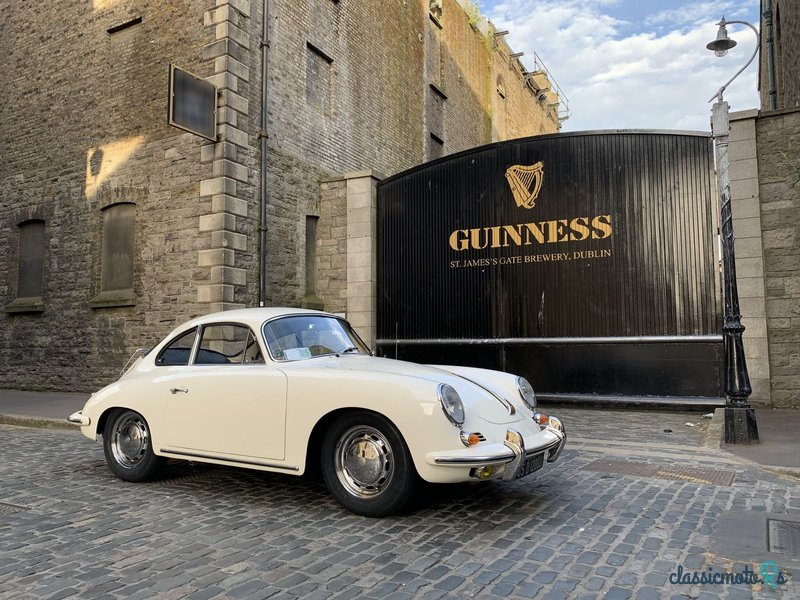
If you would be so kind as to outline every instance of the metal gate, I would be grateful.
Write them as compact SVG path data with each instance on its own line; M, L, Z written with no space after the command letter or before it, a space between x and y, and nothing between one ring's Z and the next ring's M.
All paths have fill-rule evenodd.
M722 346L716 242L715 188L711 139L706 133L615 131L542 136L489 145L419 166L381 182L378 187L378 353L428 363L468 364L525 374L541 396L584 398L655 397L660 400L702 398L717 402L721 398Z

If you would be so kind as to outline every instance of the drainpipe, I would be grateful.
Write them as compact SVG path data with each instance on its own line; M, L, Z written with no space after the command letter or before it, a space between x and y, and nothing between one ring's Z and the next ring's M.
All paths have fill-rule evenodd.
M766 32L766 37L768 89L769 106L770 110L776 110L776 89L774 59L774 45L773 32L772 9L772 0L763 0L762 6L763 10L764 25Z
M267 109L268 89L268 78L269 22L269 0L264 0L262 13L263 17L262 38L260 45L262 56L261 67L261 113L260 130L258 134L260 145L260 215L259 238L259 306L265 306L266 296L267 239L267 131L268 113Z

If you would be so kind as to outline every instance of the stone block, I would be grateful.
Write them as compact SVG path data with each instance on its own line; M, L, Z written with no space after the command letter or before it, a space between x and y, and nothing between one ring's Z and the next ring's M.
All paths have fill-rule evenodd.
M347 230L347 235L348 239L353 238L373 238L374 234L375 224L368 221L348 223Z
M243 114L248 114L249 108L249 102L247 99L231 90L223 90L219 102L220 106L227 107Z
M730 175L731 181L736 181L744 179L758 179L758 164L756 158L749 158L751 159L735 160L730 160Z
M742 160L756 159L756 142L754 138L743 140L731 140L729 144L729 152L728 154L730 162Z
M222 248L215 248L211 249L198 251L198 266L202 267L215 266L223 266L221 265L232 266L235 262L235 253L233 250Z
M226 124L219 126L220 138L223 141L230 142L244 148L249 148L249 138L246 132Z
M248 174L248 170L245 166L229 160L218 160L213 162L212 172L215 177L226 177L237 180L244 183L248 183L249 178Z
M371 207L364 207L362 208L348 208L347 214L348 218L348 226L358 223L372 223L372 211Z
M234 287L230 285L214 284L216 285L200 285L197 289L197 302L204 303L233 302L234 296Z
M212 231L211 245L215 248L226 248L234 250L239 250L243 251L247 249L247 236L229 231Z
M347 287L347 294L348 298L363 297L369 297L371 298L375 297L375 282L366 281L364 282L348 282Z
M351 195L360 194L364 194L364 193L372 195L374 187L373 182L374 180L370 177L363 177L359 178L347 179L347 191L348 199Z
M371 266L365 267L356 267L347 269L347 279L348 283L357 282L374 281L375 279L373 275L374 272Z
M227 21L233 25L239 25L239 12L233 9L228 5L223 5L204 12L204 26L210 26L219 24Z
M243 286L247 284L246 272L244 269L229 267L231 266L219 266L211 268L211 284L228 284L236 286Z
M740 298L761 297L765 297L764 282L761 277L737 277L738 293Z
M201 146L201 162L206 163L221 159L237 160L238 156L238 148L234 145L223 141L219 141L216 143L209 143Z
M229 230L235 230L236 220L234 215L223 213L214 213L216 214L204 215L199 218L199 232L205 232L228 229Z
M763 257L746 257L738 258L737 256L736 265L737 278L762 277L764 274Z
M736 237L734 242L735 254L738 262L738 258L756 257L760 257L763 255L762 246L762 240L759 238L751 238L739 239Z
M216 5L219 6L229 5L235 8L245 17L249 17L251 14L251 0L216 0Z
M759 217L747 218L738 218L735 214L734 217L733 222L734 236L736 241L748 238L761 238L761 222Z
M744 339L767 338L767 321L765 317L742 317L741 320L742 324L745 328Z
M355 209L369 207L373 207L375 203L373 194L369 192L365 192L359 193L348 194L347 199L347 205L348 209Z
M223 22L216 25L215 32L217 39L230 38L248 50L250 47L250 37L247 32L229 22Z
M226 107L222 107L217 109L217 124L219 125L226 124L237 128L238 121L238 117L239 113L233 110Z
M215 70L217 73L228 72L236 76L241 80L246 82L249 81L249 68L245 65L231 56L226 55L215 58Z
M238 90L238 78L232 74L227 72L221 72L205 78L205 80L212 84L219 90L231 90L235 92Z
M739 197L741 198L732 200L732 213L735 219L754 218L760 218L760 210L758 197Z
M752 297L748 298L740 298L740 310L742 315L748 317L766 317L766 302L764 297Z
M212 196L220 194L224 194L234 196L237 194L237 189L235 180L225 177L214 177L216 178L200 180L200 196Z
M347 253L347 268L357 268L370 267L374 264L373 256L369 253L360 252L362 253Z
M212 212L216 213L220 212L224 212L243 217L247 217L248 213L248 202L242 199L227 195L216 195L212 197Z

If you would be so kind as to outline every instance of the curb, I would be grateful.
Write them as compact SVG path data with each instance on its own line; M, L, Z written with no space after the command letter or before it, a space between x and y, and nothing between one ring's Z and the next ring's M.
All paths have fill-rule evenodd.
M724 432L724 407L714 409L714 414L705 433L702 446L709 449L720 450Z
M0 414L0 424L43 429L79 430L79 426L69 423L65 418L61 419L26 415L4 414Z

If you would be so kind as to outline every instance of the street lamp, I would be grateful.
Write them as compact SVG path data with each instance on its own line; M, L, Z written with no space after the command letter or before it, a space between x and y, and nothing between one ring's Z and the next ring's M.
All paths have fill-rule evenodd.
M725 443L757 443L759 439L755 412L747 400L751 393L751 387L745 357L742 336L744 329L741 322L735 264L734 241L731 205L730 179L728 151L729 135L729 104L723 100L723 93L729 84L750 65L758 52L760 39L756 27L745 21L726 21L723 17L719 24L717 38L706 46L718 56L723 56L736 45L735 41L728 38L726 24L741 24L749 26L756 35L757 43L752 56L717 92L709 101L717 100L712 107L712 129L717 157L721 210L721 228L723 259L724 296L723 335L724 339L726 404L725 409Z

